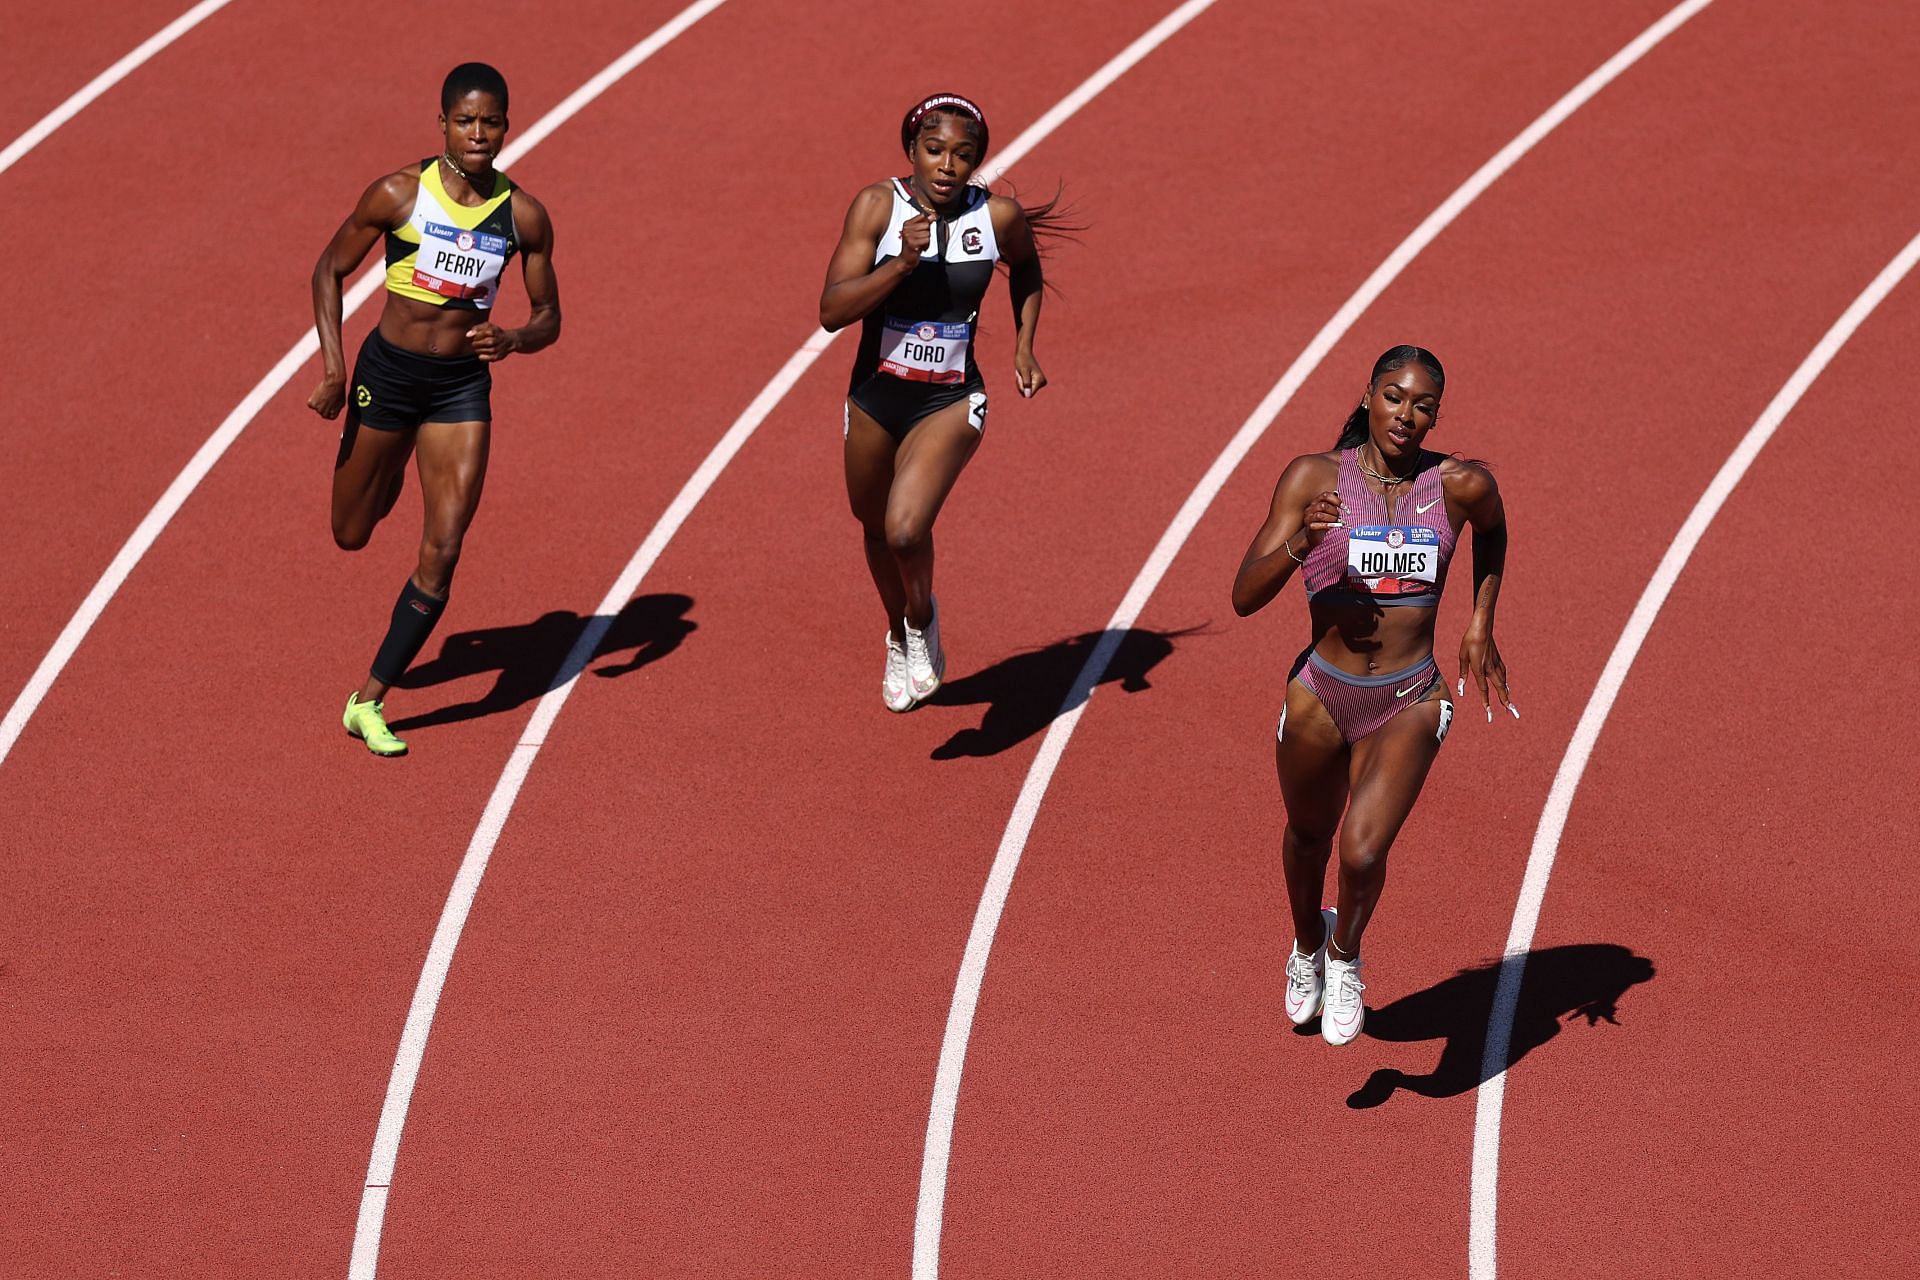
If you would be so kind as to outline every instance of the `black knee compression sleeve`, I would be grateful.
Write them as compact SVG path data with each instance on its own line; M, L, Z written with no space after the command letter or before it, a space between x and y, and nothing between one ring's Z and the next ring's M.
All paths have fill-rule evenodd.
M445 601L427 595L408 578L395 605L389 629L372 664L371 673L376 680L389 685L397 684L425 644L444 609Z

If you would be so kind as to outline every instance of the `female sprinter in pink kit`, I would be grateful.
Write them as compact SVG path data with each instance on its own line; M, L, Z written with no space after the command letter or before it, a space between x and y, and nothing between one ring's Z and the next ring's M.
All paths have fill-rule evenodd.
M1474 604L1459 654L1459 697L1472 675L1491 721L1493 699L1516 716L1492 627L1506 559L1507 535L1501 496L1486 467L1422 448L1438 417L1445 376L1437 359L1422 347L1398 346L1381 356L1333 451L1293 458L1278 482L1268 518L1252 542L1233 583L1234 610L1245 617L1269 603L1297 571L1305 578L1313 641L1294 664L1277 733L1276 763L1287 819L1281 854L1296 938L1287 965L1286 1011L1296 1026L1322 1015L1322 1038L1334 1045L1351 1042L1363 1025L1360 943L1384 884L1387 857L1448 731L1454 711L1432 653L1438 604L1459 530L1473 527ZM1337 911L1320 908L1335 827L1340 830Z

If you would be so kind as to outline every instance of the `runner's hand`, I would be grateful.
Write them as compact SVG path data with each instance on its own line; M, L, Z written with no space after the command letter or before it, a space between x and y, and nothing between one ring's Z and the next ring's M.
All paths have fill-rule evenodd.
M308 407L329 421L339 416L345 402L345 378L327 375L308 399Z
M920 212L902 223L900 231L901 249L898 259L909 269L915 267L931 243L932 223L930 216Z
M1048 380L1031 353L1017 350L1014 359L1016 376L1021 395L1027 398L1031 398L1047 385Z
M474 355L483 362L499 362L518 349L518 341L515 331L502 329L489 322L485 322L467 331L466 335L471 344Z
M1305 507L1303 513L1303 526L1307 534L1310 547L1318 546L1330 528L1343 527L1342 508L1338 495L1335 491L1322 491L1314 496Z
M1488 722L1492 721L1491 703L1497 699L1517 721L1521 716L1511 699L1506 668L1490 632L1469 628L1461 643L1457 696L1464 699L1467 676L1471 675L1481 695Z

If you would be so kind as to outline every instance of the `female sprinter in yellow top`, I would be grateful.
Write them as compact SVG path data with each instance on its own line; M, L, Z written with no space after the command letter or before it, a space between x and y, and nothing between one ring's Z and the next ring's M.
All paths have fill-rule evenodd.
M332 530L339 548L360 550L397 500L409 455L416 457L426 514L416 568L403 587L365 682L347 698L342 723L377 756L404 755L407 745L388 730L383 699L420 651L443 611L464 536L480 501L489 451L491 365L514 353L535 353L558 339L560 313L549 217L540 203L493 167L508 129L508 89L500 73L486 64L467 62L446 76L441 95L442 152L373 182L322 253L311 280L314 309L325 373L308 406L330 421L348 408L332 485ZM361 349L349 383L343 355L341 283L383 239L387 265L385 309ZM531 306L529 321L518 329L500 329L489 319L506 266L517 255Z

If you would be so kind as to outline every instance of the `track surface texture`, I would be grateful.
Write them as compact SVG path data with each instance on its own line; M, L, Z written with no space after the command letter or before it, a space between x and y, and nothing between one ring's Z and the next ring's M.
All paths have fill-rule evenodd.
M1636 600L1714 473L1831 324L1920 228L1919 14L1898 0L1716 0L1580 108L1453 221L1338 341L1207 509L1089 699L1033 824L979 988L928 1269L963 1277L1467 1276L1477 1094L1499 955L1555 771ZM839 478L845 334L785 393L624 602L507 812L437 1004L378 1231L377 1272L391 1277L908 1275L935 1072L967 937L1023 778L1105 623L1212 459L1341 304L1447 194L1670 6L1454 0L1417 19L1385 1L1218 0L1081 106L1009 174L1029 203L1065 188L1090 230L1051 251L1038 399L1014 393L1004 280L984 304L978 354L993 399L984 441L937 526L948 686L907 717L878 705L881 618ZM822 270L854 191L899 169L898 112L933 88L982 101L1001 147L1172 10L1175 0L978 1L910 55L875 57L876 13L823 0L727 0L557 129L511 171L553 211L567 328L558 346L497 370L492 467L445 621L388 710L413 754L375 761L337 727L414 555L418 482L361 555L333 549L325 505L337 430L308 413L309 361L214 466L120 587L1 762L0 1272L10 1277L345 1275L395 1051L443 904L502 771L597 603L723 433L812 332ZM1780 426L1697 546L1628 674L1575 795L1528 958L1506 1070L1490 1275L1767 1277L1920 1272L1903 1069L1920 1035L1905 700L1920 603L1898 549L1919 516L1903 414L1920 284L1906 280L1873 312ZM0 683L11 703L162 489L306 328L312 261L369 180L431 152L441 64L495 61L522 129L681 9L685 0L492 5L487 30L407 61L371 56L393 6L233 0L0 172L0 213L43 234L11 264L0 419L12 532L0 565ZM1524 719L1486 723L1471 689L1407 829L1367 940L1367 1034L1340 1050L1291 1029L1280 1010L1288 930L1271 743L1286 667L1307 637L1297 590L1243 622L1227 589L1287 459L1329 447L1377 352L1402 341L1434 348L1452 375L1434 446L1489 461L1504 492L1513 538L1497 633ZM179 0L9 15L0 146L187 7ZM1435 648L1451 685L1471 580L1464 544ZM347 322L351 354L379 300Z

